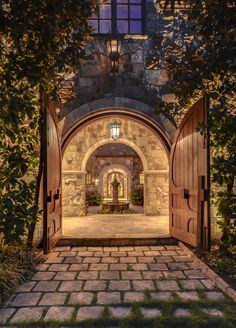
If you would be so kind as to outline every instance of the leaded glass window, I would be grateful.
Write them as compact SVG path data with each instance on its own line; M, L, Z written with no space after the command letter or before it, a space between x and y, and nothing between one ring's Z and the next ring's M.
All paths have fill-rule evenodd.
M95 15L90 18L89 22L95 33L100 34L140 34L144 33L144 16L143 12L144 0L119 0L115 1L113 0L107 1L100 1L98 10Z

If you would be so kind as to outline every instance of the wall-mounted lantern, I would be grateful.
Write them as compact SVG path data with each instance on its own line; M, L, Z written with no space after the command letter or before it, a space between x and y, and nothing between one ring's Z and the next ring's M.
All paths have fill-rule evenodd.
M111 137L115 140L117 140L119 138L120 134L120 124L117 120L113 120L110 125L111 131Z
M110 61L110 71L114 73L119 71L119 62L121 55L121 44L120 40L115 38L112 38L108 40L107 45L108 56Z

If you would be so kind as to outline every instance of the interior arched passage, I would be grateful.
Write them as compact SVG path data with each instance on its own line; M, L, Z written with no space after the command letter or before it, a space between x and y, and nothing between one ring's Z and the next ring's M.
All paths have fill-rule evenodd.
M150 215L156 215L168 210L168 152L159 135L151 128L142 122L132 118L121 115L116 115L113 113L112 119L116 119L121 123L119 143L125 144L134 149L138 154L143 162L144 172L144 193L145 197L144 210L145 214ZM99 146L110 143L115 143L110 134L110 127L111 117L104 117L99 119L88 122L74 133L64 149L63 164L63 214L67 216L81 216L86 215L85 182L86 168L86 164L90 156Z
M102 140L99 141L90 148L85 155L83 160L82 163L81 169L82 171L86 171L86 168L87 162L90 157L95 150L103 145L108 144L113 144L117 143L117 142L113 140L115 139L109 138ZM145 171L149 170L148 169L148 166L147 161L141 149L133 142L127 139L121 138L120 137L118 143L122 144L126 145L133 149L139 156L141 160Z
M131 189L131 173L124 165L116 164L112 164L108 166L103 168L100 172L99 177L99 192L105 201L107 201L111 200L112 196L110 192L109 191L109 176L113 174L122 174L124 177L124 186L122 186L122 193L118 196L120 197L122 201L128 201Z

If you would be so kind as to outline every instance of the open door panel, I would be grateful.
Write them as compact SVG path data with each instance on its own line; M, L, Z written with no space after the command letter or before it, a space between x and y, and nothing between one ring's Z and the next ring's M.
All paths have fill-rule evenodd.
M43 137L44 151L44 159L43 182L43 205L44 211L43 215L44 219L44 231L43 244L44 252L47 253L51 250L60 239L62 231L62 180L61 163L62 159L61 154L61 144L56 113L56 108L50 99L48 95L46 95L43 100L44 124L44 133Z
M209 200L209 154L208 133L202 133L198 131L199 126L207 123L208 105L208 101L207 97L203 97L189 109L176 132L170 155L170 234L174 237L193 246L200 246L207 247L210 242Z

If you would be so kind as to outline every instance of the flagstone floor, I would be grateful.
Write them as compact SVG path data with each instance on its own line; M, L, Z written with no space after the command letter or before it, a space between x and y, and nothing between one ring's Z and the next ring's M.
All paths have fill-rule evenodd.
M98 238L149 238L165 236L169 234L169 216L147 216L143 214L137 213L135 214L90 214L84 217L64 217L62 222L63 226L63 237L78 238Z
M224 308L220 306L224 302L231 302L199 268L180 246L137 246L135 247L58 247L48 256L45 262L36 266L36 271L31 280L21 285L11 299L0 310L0 323L12 325L24 322L35 322L42 323L54 321L61 323L70 322L74 323L89 319L96 319L104 315L113 318L123 319L132 315L134 311L139 311L140 316L147 318L161 317L163 313L162 304L178 299L177 305L173 309L172 317L179 318L191 316L192 312L189 302L200 302L199 315L204 314L220 319L225 316ZM137 303L138 307L134 308L133 303Z

